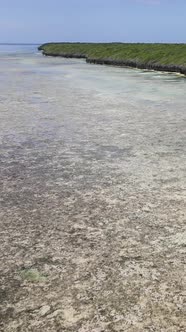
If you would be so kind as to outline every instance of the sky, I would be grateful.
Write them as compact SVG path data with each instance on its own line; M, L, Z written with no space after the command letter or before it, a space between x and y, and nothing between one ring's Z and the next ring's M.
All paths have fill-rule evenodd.
M186 0L0 0L0 43L41 43L53 41L86 42L157 42L186 43Z

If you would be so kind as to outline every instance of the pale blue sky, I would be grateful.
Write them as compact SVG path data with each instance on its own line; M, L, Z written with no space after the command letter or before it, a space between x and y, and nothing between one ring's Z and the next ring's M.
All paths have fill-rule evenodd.
M108 42L112 41L129 42L186 42L186 0L0 0L0 42L31 42L39 43L51 41L77 41Z

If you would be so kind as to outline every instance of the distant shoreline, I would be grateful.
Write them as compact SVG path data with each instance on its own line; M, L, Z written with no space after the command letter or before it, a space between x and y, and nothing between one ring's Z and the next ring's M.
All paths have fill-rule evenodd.
M84 58L87 63L91 63L103 65L110 65L124 67L130 67L134 68L177 73L184 75L186 75L186 44L149 44L107 43L47 43L38 47L38 50L42 51L43 55L49 56L69 58Z
M38 44L40 43L0 43L0 46L6 45L9 46L7 45L13 46L20 45L23 46L21 45L29 46L33 46L31 45L36 46L40 45Z

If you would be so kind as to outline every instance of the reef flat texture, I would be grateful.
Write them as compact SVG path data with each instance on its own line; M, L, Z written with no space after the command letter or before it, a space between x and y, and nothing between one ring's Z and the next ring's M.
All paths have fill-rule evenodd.
M92 63L106 65L125 66L142 69L171 72L175 72L186 75L186 44L145 44L139 43L135 44L121 43L47 43L40 46L38 50L42 50L43 54L49 56L59 56L69 58L85 58L88 63Z
M77 79L78 71L77 66L70 70L71 63L64 64L67 75L59 73L59 62L51 69L50 64L51 58L37 56L38 68L27 60L27 71L15 58L15 64L8 63L0 83L1 94L0 129L1 154L0 163L0 189L0 332L7 332L171 332L186 332L184 300L185 296L185 280L186 236L185 221L186 155L185 128L186 114L182 105L173 101L147 104L147 101L133 100L129 102L121 95L88 88L88 83ZM81 71L91 76L86 64Z

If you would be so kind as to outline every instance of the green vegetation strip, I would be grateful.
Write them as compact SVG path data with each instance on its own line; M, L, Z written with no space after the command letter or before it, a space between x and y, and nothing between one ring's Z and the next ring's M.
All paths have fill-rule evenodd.
M133 67L137 68L173 72L177 72L186 75L186 44L146 44L138 43L140 44L118 43L48 43L40 46L38 50L42 50L44 55L53 56L57 56L75 58L85 58L87 62L91 63L112 65Z

